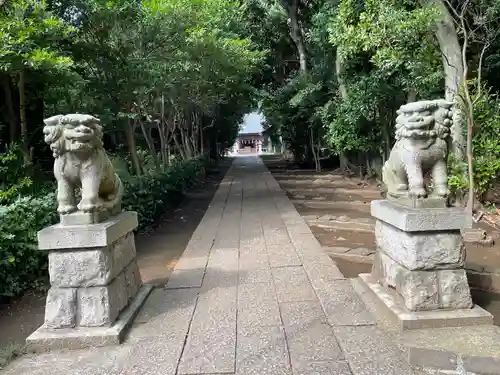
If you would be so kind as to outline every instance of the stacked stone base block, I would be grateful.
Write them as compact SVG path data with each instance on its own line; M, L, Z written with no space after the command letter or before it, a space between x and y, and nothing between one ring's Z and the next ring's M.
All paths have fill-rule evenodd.
M406 308L412 311L421 311L443 309L461 309L472 308L472 302L466 274L464 269L465 253L465 247L459 231L413 232L405 232L379 220L376 224L375 230L377 247L372 273L383 286L393 288L403 298Z
M412 227L398 228L394 223L394 218L403 212L420 213L422 221L426 221L426 213L430 211L441 211L445 214L451 208L435 209L415 209L400 207L393 203L393 209L388 205L385 214L391 220L385 220L384 215L377 217L375 231L377 250L372 274L379 283L387 288L393 288L403 300L406 308L411 311L430 311L442 309L471 309L473 305L464 267L465 257L465 246L459 228L451 226L447 229L440 228L435 230L428 228L422 229L422 224L415 222Z
M72 335L74 343L76 337L82 336L88 341L91 328L100 328L101 333L114 326L121 313L132 303L141 289L142 283L136 259L135 243L133 230L137 227L137 216L135 212L125 212L98 224L69 226L59 224L42 230L39 234L39 245L41 249L49 250L49 271L51 286L47 296L44 325L40 329L52 337ZM115 334L112 328L108 333Z
M470 309L464 309L448 310L444 309L429 311L411 311L406 308L402 299L392 288L387 288L383 286L370 274L360 274L359 279L360 283L377 304L374 313L382 317L389 319L400 332L412 330L451 327L480 326L493 324L493 316L482 308L476 305Z
M110 326L137 293L142 284L136 260L136 252L133 232L129 232L108 246L97 248L72 249L67 251L50 251L49 256L49 271L51 286L47 298L45 318L45 325L49 328L64 328L80 326L91 327Z
M436 326L440 327L461 324L468 325L467 320L483 322L491 320L491 315L480 308L473 305L464 265L465 261L465 246L460 231L467 224L464 211L452 208L411 208L389 201L372 201L372 215L376 218L375 233L377 250L371 275L360 275L360 279L377 297L402 323L402 329Z

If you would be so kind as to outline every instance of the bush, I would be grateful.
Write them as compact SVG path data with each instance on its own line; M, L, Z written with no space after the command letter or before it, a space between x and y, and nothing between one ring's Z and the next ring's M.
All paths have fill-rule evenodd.
M10 204L0 205L0 297L11 297L19 295L25 290L42 286L47 276L47 254L37 250L37 232L45 227L58 222L58 216L56 210L55 193L32 196L23 196L13 200ZM205 159L200 158L184 162L176 162L164 170L158 171L151 170L139 178L128 175L124 173L122 177L125 190L122 205L124 209L137 211L139 219L139 229L150 228L164 212L165 208L180 201L182 197L183 190L197 182L204 172Z
M125 192L122 205L124 209L138 212L139 225L139 229L145 229L151 227L158 219L169 205L180 201L183 195L183 190L197 182L204 169L204 159L193 159L186 162L179 161L172 163L167 169L159 171L153 170L147 172L139 178L122 176Z
M0 206L0 297L5 296L10 297L20 294L26 289L41 286L40 281L47 273L47 259L46 254L37 250L37 231L56 222L58 217L55 202L55 193L41 197L22 197L8 205Z

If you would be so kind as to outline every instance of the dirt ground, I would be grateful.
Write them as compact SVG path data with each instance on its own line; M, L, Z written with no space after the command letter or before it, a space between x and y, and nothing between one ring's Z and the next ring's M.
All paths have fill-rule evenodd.
M218 168L208 172L204 182L186 192L184 200L174 209L167 212L154 230L146 234L139 234L136 238L136 245L139 265L143 282L158 285L165 285L175 265L204 214L220 182L231 163L230 159L222 161ZM15 348L22 347L26 338L43 323L44 315L45 293L39 292L31 292L18 299L7 304L0 304L0 369L2 361L2 356L6 356Z
M381 199L381 188L374 182L369 182L353 177L346 177L331 170L325 170L320 173L310 170L299 169L285 162L279 156L264 156L264 162L307 223L327 253L334 259L345 276L352 278L361 273L370 272L373 255L375 251L375 241L373 227L374 221L370 214L370 202L375 199ZM473 299L476 303L495 315L495 324L500 325L500 233L491 226L481 222L474 227L484 229L496 242L491 247L467 242L467 269L469 282L472 288Z

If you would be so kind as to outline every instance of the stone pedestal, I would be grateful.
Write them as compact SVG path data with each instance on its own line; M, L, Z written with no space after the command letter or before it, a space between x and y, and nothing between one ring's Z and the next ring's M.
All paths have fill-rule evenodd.
M371 211L376 220L375 232L377 249L371 276L361 274L361 278L400 320L413 320L411 324L403 324L402 328L422 328L430 326L446 326L459 324L452 317L460 317L460 325L468 325L463 316L471 317L470 324L491 321L491 315L473 304L464 267L465 259L465 247L460 230L466 226L466 216L462 209L454 208L410 208L387 200L373 201Z
M136 259L135 243L133 230L138 226L137 214L133 212L123 212L98 224L72 225L57 224L42 230L38 233L39 249L49 251L49 271L51 287L47 296L44 325L26 339L29 349L40 351L55 348L77 348L119 343L126 329L133 319L151 289L143 286Z

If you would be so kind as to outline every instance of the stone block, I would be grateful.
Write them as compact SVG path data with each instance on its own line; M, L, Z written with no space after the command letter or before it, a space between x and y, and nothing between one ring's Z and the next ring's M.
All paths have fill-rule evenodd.
M78 305L80 321L78 326L87 327L92 327L111 326L116 319L123 308L125 303L128 299L126 295L127 291L125 283L125 276L122 274L110 284L106 286L101 286L82 288L78 289Z
M108 248L103 249L61 252L50 252L49 257L49 268L50 282L52 286L61 287L74 287L97 286L106 285L111 281L112 277L111 273L113 265L112 256Z
M399 274L396 286L396 291L403 297L406 309L413 311L423 311L439 309L440 303L438 281L437 272L431 271L407 271Z
M128 329L153 288L150 284L143 286L134 299L129 305L120 315L118 320L110 327L79 327L71 328L51 329L44 325L38 329L26 339L27 350L31 352L42 352L65 349L71 349L94 348L109 345L116 345L122 342ZM92 371L90 373L85 371L82 374L96 373ZM65 374L69 373L66 368ZM57 352L58 356L62 352ZM104 373L109 375L109 371Z
M392 225L401 230L408 232L435 231L449 231L460 230L468 226L466 215L462 209L453 207L447 208L436 208L416 209L402 206L387 200L375 200L371 202L371 215L377 219Z
M438 270L430 271L418 270L410 271L396 262L390 257L382 252L378 252L375 257L372 274L383 286L394 288L397 293L404 299L405 307L411 311L425 311L441 309L468 309L473 307L466 274L465 270L461 269L451 270Z
M83 249L80 251L51 251L49 255L49 272L51 285L58 287L72 287L103 286L109 284L135 257L136 253L133 233L130 233L119 239L109 246L98 249Z
M463 267L465 260L465 246L460 231L422 232L406 232L382 221L377 220L375 227L376 246L397 262L410 270L423 270L455 268Z
M118 240L109 247L113 258L113 264L112 277L114 277L123 271L136 257L135 237L133 232L129 232L128 234Z
M76 289L72 288L55 288L53 287L49 289L47 296L45 310L45 326L48 328L58 329L59 328L71 328L76 326L76 304L77 296Z
M99 223L104 221L111 216L118 214L121 210L120 204L111 211L102 211L86 213L79 211L64 215L60 215L60 221L61 225L86 225Z
M126 268L124 272L125 284L127 295L127 300L129 301L134 298L137 293L140 289L142 285L142 281L138 265L136 261L132 261Z
M374 265L375 272L373 274L383 286L395 289L397 293L403 297L406 308L412 311L433 310L439 308L438 280L436 272L428 271L410 271L396 262L390 257L384 253L379 251L375 256Z
M383 314L391 320L399 331L418 330L429 328L458 327L489 325L493 324L493 316L479 306L475 306L471 309L450 310L416 311L410 311L404 307L400 297L392 290L384 287L369 274L359 274L360 285L367 293L374 302L371 306L375 306L375 310L377 314Z
M86 225L66 225L58 224L45 228L38 232L38 246L40 250L58 250L89 248L98 248L107 246L112 244L120 238L136 229L138 225L137 212L128 211L112 217L102 223Z
M466 272L464 269L459 269L455 270L446 270L438 271L440 302L440 308L445 309L469 309L473 307L473 303L471 298L470 289L468 283Z

